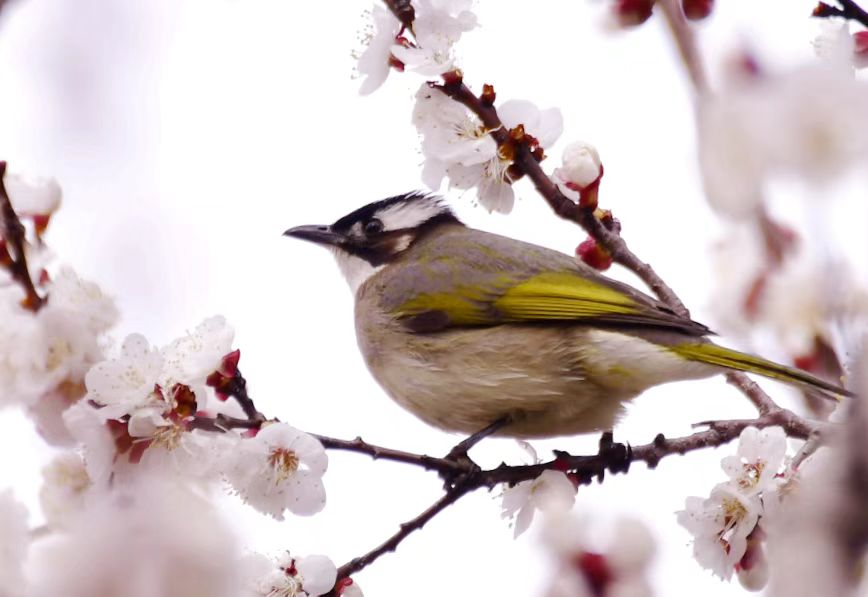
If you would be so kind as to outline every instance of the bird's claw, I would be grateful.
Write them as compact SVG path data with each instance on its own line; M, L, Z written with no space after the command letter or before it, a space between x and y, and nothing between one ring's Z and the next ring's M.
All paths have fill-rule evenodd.
M614 474L628 472L632 459L632 447L628 444L616 443L613 438L613 434L610 430L602 434L599 444L599 450L598 455L603 459L603 465L597 475L598 481L603 481L605 470L608 470Z

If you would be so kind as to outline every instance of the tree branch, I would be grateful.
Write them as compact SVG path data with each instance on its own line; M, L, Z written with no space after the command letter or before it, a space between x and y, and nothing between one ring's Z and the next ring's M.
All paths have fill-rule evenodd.
M707 78L700 53L698 49L693 31L685 18L679 2L675 0L657 0L656 6L660 7L667 23L695 92L700 95L708 92L708 85Z
M26 297L22 303L24 307L34 312L38 311L43 305L46 299L38 294L33 283L26 260L25 247L26 242L25 229L13 207L7 192L4 181L7 165L5 161L0 161L0 236L5 242L5 247L0 241L0 265L5 265L13 278L24 290Z
M819 18L839 17L858 22L868 28L868 13L852 0L836 0L842 9L837 8L820 1L813 11L812 16Z
M514 484L535 479L546 470L558 470L576 475L582 483L589 483L595 478L600 479L606 470L614 471L613 465L623 466L623 462L613 463L609 455L573 456L559 451L554 459L538 464L514 466L503 464L493 469L481 470L460 462L449 462L448 467L461 473L455 483L435 502L414 518L400 525L399 530L369 552L353 559L340 567L337 578L338 582L365 568L385 554L396 550L402 541L463 496L482 488L490 489L499 484ZM775 407L756 419L747 419L706 422L708 429L684 437L669 439L660 434L650 443L630 449L626 457L629 462L643 462L650 468L655 468L664 457L722 445L735 440L747 426L761 428L782 425L788 436L803 439L820 435L820 425L805 420L786 409ZM317 436L328 448L345 449L379 458L390 459L432 470L438 470L443 460L369 445L360 439L345 441Z

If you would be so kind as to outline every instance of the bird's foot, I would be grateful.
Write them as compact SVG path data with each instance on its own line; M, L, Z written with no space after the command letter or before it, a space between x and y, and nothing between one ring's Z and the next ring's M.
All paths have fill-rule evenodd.
M603 481L605 469L615 474L621 472L626 473L629 469L632 459L632 448L629 444L615 443L612 431L607 431L602 434L599 443L599 450L598 455L603 459L603 466L597 475L598 481Z
M482 469L469 457L469 450L483 439L493 434L510 422L510 417L504 416L479 431L474 433L454 446L444 458L462 466L467 468L467 473L444 472L440 475L444 480L444 486L448 489L454 486L458 480L468 474L472 474Z

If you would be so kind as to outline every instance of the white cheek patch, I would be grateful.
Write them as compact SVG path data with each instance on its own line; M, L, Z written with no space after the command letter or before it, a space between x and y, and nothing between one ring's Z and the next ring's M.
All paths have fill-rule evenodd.
M396 254L402 252L408 248L414 239L414 235L408 234L404 234L399 237L394 241L393 248L393 252Z
M437 199L432 198L431 200L419 200L406 203L399 203L383 209L375 215L383 222L384 229L388 231L415 228L434 217L444 212L444 208Z
M355 295L359 287L367 280L383 268L383 265L378 266L374 266L364 259L357 257L339 249L331 249L334 255L339 268L341 272L347 281L353 294Z

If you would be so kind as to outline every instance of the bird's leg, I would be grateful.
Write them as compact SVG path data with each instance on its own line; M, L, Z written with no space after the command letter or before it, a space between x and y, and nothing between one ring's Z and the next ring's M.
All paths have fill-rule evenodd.
M468 453L470 449L483 439L493 434L503 427L511 421L511 417L504 416L466 438L454 446L446 456L445 459L460 463L465 463L469 465L471 472L458 474L453 473L441 472L440 475L444 480L444 485L447 490L451 489L462 478L480 470L478 466L469 458Z
M628 444L615 443L613 437L613 432L610 430L603 433L599 442L599 455L604 461L604 466L597 475L598 481L602 481L604 476L604 470L608 468L612 473L627 472L632 460L632 447Z
M484 428L474 433L454 446L447 455L445 459L456 460L456 461L468 458L468 453L470 449L483 439L498 431L511 421L511 417L507 416L503 416Z

